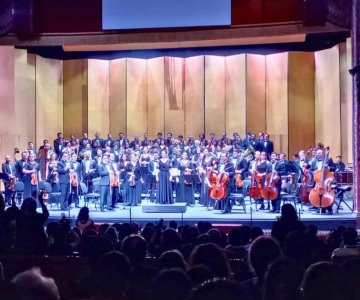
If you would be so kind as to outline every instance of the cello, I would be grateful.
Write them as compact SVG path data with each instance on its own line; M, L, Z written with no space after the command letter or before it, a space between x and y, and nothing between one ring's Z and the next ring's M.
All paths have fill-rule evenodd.
M259 174L259 173L255 171L251 176L251 182L249 190L249 194L250 198L255 199L259 199L263 196L261 196L261 192L263 180L263 176Z
M309 196L311 188L309 185L311 177L310 170L309 168L305 168L305 166L302 170L302 176L300 188L299 197L303 202L309 202Z
M218 175L217 176L215 187L211 188L210 195L211 198L217 200L221 200L225 199L227 195L226 190L226 188L230 180L228 175L227 174L222 172Z
M330 172L329 167L325 164L327 164L329 160L328 158L329 150L327 147L326 154L326 158L324 159L322 169L314 172L314 178L315 186L311 190L309 196L309 200L312 205L319 208L326 208L333 205L335 198L335 193L331 188L331 184L334 180L334 176L332 172Z
M276 172L271 172L266 175L265 184L260 190L261 196L266 200L273 200L277 199L278 195L278 192L276 188L276 185L280 178L279 177Z

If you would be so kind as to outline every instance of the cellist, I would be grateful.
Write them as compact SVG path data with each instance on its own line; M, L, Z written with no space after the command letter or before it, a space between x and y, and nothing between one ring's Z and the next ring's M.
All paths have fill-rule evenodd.
M313 175L312 178L314 178L314 172L320 170L324 167L328 167L330 171L335 171L335 167L333 162L331 158L328 157L328 156L330 152L329 148L324 149L318 148L316 151L315 155L315 159L312 161L310 169ZM332 214L332 207L333 205L326 207L326 209L328 212L328 214Z
M232 208L233 204L230 198L230 195L233 190L234 186L234 179L235 169L233 164L230 160L228 156L228 154L222 153L220 156L219 174L218 176L222 173L228 174L229 178L229 182L227 186L226 187L226 196L224 200L224 209L223 213L231 213Z
M273 174L278 176L276 181L274 185L276 189L277 193L277 197L276 199L271 201L272 205L272 210L270 210L270 212L275 213L280 213L280 209L281 201L280 197L281 187L282 182L281 181L281 176L285 175L286 174L285 165L284 155L280 155L278 161L277 157L278 159L277 153L273 152L271 155L271 162L270 160L271 166L271 171Z

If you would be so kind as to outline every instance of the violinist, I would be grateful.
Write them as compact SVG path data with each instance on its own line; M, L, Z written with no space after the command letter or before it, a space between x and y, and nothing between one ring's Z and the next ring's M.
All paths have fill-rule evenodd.
M58 163L58 172L59 176L60 192L61 193L60 200L60 209L63 210L67 210L68 206L68 202L70 194L70 168L71 168L69 160L69 154L68 152L64 152L61 159Z
M47 163L47 168L46 166L47 172L47 181L51 184L52 190L52 192L58 192L59 188L58 186L59 180L59 176L57 168L58 168L57 154L54 152L53 152L50 157L50 159Z
M194 182L185 180L185 176L188 175L192 174L194 170L193 169L191 162L188 158L188 153L184 151L181 155L181 159L179 161L178 165L178 169L180 172L179 182L176 185L176 198L177 202L186 202L188 206L196 204L195 203L194 192L194 188L193 183Z
M26 163L27 163L29 154L27 151L23 151L21 155L21 159L16 161L15 165L16 173L16 177L17 177L19 181L23 182L23 176L24 176L23 172L23 168Z
M37 191L39 175L39 166L37 162L35 160L35 155L31 152L28 157L28 162L24 165L23 170L24 177L23 178L24 187L24 191L23 195L24 199L33 195L33 193Z
M81 167L80 163L77 161L78 157L76 153L71 154L70 167L70 177L71 175L70 181L71 179L70 186L70 191L69 203L70 205L73 201L75 203L75 207L79 209L79 183L80 179Z
M136 206L141 203L141 195L142 185L141 174L139 165L138 160L138 156L133 153L130 156L130 162L128 162L125 168L125 173L126 173L124 181L124 194L125 200L127 204L132 206Z
M11 205L11 195L14 191L14 186L16 171L15 172L15 167L11 162L11 158L8 154L5 158L5 163L2 164L2 172L6 174L9 178L3 180L5 188L5 201L7 205Z
M234 178L235 170L234 166L227 155L223 153L222 153L220 157L219 173L218 177L221 173L226 173L229 177L229 182L227 186L226 187L226 195L224 203L224 209L223 213L231 213L232 208L233 204L231 198L230 200L230 195L233 190L234 186Z

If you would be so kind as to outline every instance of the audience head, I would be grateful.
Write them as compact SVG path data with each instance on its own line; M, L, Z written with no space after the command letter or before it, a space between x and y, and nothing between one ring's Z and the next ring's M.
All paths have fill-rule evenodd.
M53 279L48 277L44 277L41 272L39 268L33 268L15 276L11 281L19 300L56 300L60 299L59 291Z
M183 270L177 269L172 269L166 270L161 271L155 280L153 286L152 299L161 300L181 300L186 299L189 294L191 290L192 286L191 282L188 276Z
M79 221L83 223L86 223L89 219L90 218L89 213L89 208L85 206L80 209L78 214L77 221Z
M136 235L130 235L123 240L121 244L121 251L128 257L130 261L133 266L140 265L145 261L147 249L147 244L145 240L142 236Z
M281 208L281 213L280 220L286 222L298 220L298 218L296 210L294 206L288 203L285 203Z
M29 215L37 213L36 212L37 204L34 198L30 197L24 199L20 209L22 213Z
M249 255L249 261L256 275L261 282L263 280L267 269L270 264L276 259L281 257L282 255L281 249L279 245L275 239L268 237L263 236L256 239L252 244L250 248Z
M215 244L210 243L208 244L200 245L195 248L192 252L190 256L189 262L189 266L192 267L196 265L203 265L209 268L213 272L216 277L228 277L230 273L230 267L228 259L222 250Z
M342 267L333 263L327 262L320 262L312 265L307 269L303 279L302 284L303 300L317 300L321 299L332 300L343 300L350 299L350 292L347 283L347 279L344 271Z
M207 280L209 280L214 277L214 275L212 271L207 267L203 265L195 265L195 266L188 268L187 273L194 287L202 283Z
M158 260L158 267L160 270L165 269L169 269L174 268L181 269L185 271L187 267L187 265L182 254L177 250L171 250L165 252L161 254Z
M118 241L118 235L116 229L113 227L111 226L107 228L105 232L105 237L111 242L115 245Z

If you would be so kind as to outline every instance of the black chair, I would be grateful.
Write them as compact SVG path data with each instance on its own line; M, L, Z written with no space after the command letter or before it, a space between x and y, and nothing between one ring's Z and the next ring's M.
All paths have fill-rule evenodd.
M99 209L97 208L100 207L100 179L95 178L92 182L93 186L93 192L89 193L88 192L88 188L85 183L81 182L80 184L81 188L84 198L84 206L88 206L90 201L91 202L94 203L95 209Z
M59 208L61 193L59 192L54 192L52 191L52 187L50 183L46 181L40 181L38 185L38 189L40 190L44 190L49 196L48 201L52 209L53 205L56 205L58 209Z

